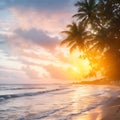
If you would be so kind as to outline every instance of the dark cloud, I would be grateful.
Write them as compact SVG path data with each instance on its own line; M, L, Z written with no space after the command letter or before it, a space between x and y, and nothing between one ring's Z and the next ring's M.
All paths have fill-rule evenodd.
M17 37L21 38L27 41L29 41L33 43L41 46L47 48L52 48L56 46L59 42L58 38L56 37L49 37L44 31L35 29L33 29L35 28L31 29L27 31L27 30L18 29L14 32L17 34Z

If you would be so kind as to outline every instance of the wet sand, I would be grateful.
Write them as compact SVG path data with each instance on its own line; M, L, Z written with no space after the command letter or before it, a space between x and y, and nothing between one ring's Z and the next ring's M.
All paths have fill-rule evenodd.
M102 111L102 116L101 120L120 120L120 95L119 97L114 99L110 102L104 106L103 106L102 110L103 112Z
M83 114L79 116L74 117L72 120L120 120L120 97L116 97L118 98L112 98L107 104L103 105L100 107L93 109L90 111Z

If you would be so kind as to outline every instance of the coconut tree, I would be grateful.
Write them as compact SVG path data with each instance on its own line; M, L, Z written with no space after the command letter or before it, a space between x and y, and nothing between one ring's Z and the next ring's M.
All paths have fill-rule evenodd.
M83 26L87 26L89 24L93 25L95 27L96 26L97 27L99 25L100 26L99 22L98 24L97 12L96 13L97 8L97 4L96 0L86 0L82 1L78 1L75 5L78 9L77 14L73 15L73 17L76 17L79 22L83 22L81 23L85 25Z
M83 50L85 49L85 39L87 34L84 30L83 26L82 25L80 26L76 25L78 24L74 22L71 24L70 24L67 26L68 30L67 31L63 31L61 32L67 35L67 36L61 43L61 45L65 45L63 44L68 45L66 46L70 48L70 52L74 52L72 51L76 49Z
M84 1L79 1L74 5L78 8L77 13L72 17L76 17L77 19L76 23L74 22L71 24L66 27L68 27L68 31L63 31L63 33L67 34L67 38L63 40L61 44L66 44L68 48L69 46L70 48L71 53L74 49L79 48L79 50L83 50L86 54L85 58L86 56L89 60L92 67L93 65L93 70L97 70L95 68L99 66L97 63L102 65L100 66L105 69L107 74L107 72L112 74L107 75L113 79L115 76L115 79L120 79L119 71L120 65L120 0L82 0Z
M100 13L99 17L101 21L105 23L105 27L100 29L97 33L95 37L95 40L98 42L92 47L95 48L97 50L101 50L101 54L103 51L104 53L103 59L102 57L101 60L104 61L103 67L104 67L106 71L106 75L110 78L109 79L119 80L120 78L119 70L120 66L120 51L119 53L120 47L120 1L116 0L100 0L99 3ZM106 61L108 62L105 62Z
M79 24L79 26L74 22L66 27L69 29L66 31L61 32L64 33L67 35L65 39L61 42L61 45L65 45L70 48L70 52L73 52L73 50L78 49L83 52L85 53L81 56L80 57L80 58L85 59L85 58L89 59L90 64L91 68L90 74L88 75L94 76L96 75L95 68L93 64L95 64L95 58L93 61L93 57L90 56L89 48L90 50L90 48L88 44L87 43L90 38L92 38L92 36L86 32L83 26Z

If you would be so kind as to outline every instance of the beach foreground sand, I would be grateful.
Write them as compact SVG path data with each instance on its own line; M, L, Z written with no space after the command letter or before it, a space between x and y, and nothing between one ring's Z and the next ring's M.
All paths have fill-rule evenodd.
M113 98L106 104L100 107L94 109L90 111L85 113L81 116L74 117L73 120L120 120L120 96L116 97L118 98Z
M120 95L119 97L114 99L110 102L104 106L103 105L102 111L103 109L102 118L101 120L120 120Z

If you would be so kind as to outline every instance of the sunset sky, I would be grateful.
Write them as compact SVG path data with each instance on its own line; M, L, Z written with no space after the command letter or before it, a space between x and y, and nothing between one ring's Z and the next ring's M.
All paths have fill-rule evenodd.
M60 32L66 29L66 25L72 21L71 16L75 13L75 9L74 4L76 0L0 0L0 83L36 83L69 81L82 78L89 70L88 64L88 60L78 60L78 53L70 55L68 49L60 46L60 42L65 36Z

